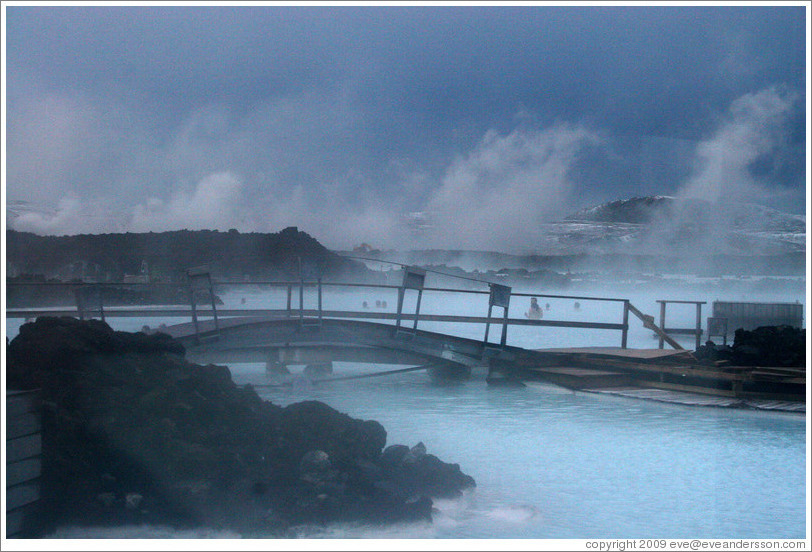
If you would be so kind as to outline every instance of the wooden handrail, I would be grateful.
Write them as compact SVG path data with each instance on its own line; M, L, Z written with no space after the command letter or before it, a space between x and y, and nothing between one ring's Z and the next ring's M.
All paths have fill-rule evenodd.
M645 314L628 302L627 305L628 310L642 321L644 327L653 331L662 339L675 349L680 350L684 350L684 348L654 323L654 317Z
M537 297L617 302L624 303L624 315L622 323L582 322L554 320L528 320L517 318L505 318L503 329L510 325L540 326L618 330L623 332L622 347L625 348L628 329L628 312L632 313L643 322L644 327L651 330L676 350L685 349L654 322L654 317L644 314L626 299L602 297L524 293L513 292L513 296L522 297L533 296ZM212 281L211 286L278 286L287 288L287 309L224 309L202 310L201 315L212 314L222 316L290 316L292 312L291 298L293 286L301 288L312 286L357 287L398 290L402 287L388 284L364 283L282 281L256 281L248 282ZM179 305L154 308L110 307L105 308L105 316L135 317L139 316L168 317L187 316L193 312ZM336 318L343 318L396 320L396 313L345 311L313 311L302 309L300 304L299 316L322 316ZM489 317L421 314L417 316L401 313L403 319L435 322L489 323ZM77 310L72 308L17 309L6 309L6 317L24 318L47 315L56 316L73 314ZM183 284L106 282L80 285L86 286L113 287L117 286L144 287L178 286ZM490 291L465 289L425 287L424 291L451 293L488 294ZM64 283L38 282L27 283L15 282L11 285L64 285Z

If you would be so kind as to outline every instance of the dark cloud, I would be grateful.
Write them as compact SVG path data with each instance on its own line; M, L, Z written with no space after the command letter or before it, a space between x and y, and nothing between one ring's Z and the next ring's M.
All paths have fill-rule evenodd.
M453 190L491 188L491 204L483 204L468 221L497 223L491 214L508 212L522 204L518 191L538 199L538 208L521 216L535 224L571 208L631 195L674 194L695 185L711 144L730 144L731 110L750 99L773 97L789 106L768 127L768 144L738 156L714 157L736 165L724 173L740 177L752 199L770 199L775 207L804 213L805 159L805 12L803 6L582 7L578 6L366 6L136 7L6 6L7 198L47 204L57 212L10 220L11 225L47 232L99 231L193 223L177 214L187 206L210 224L271 231L295 223L327 242L396 240L404 212L450 207ZM498 146L499 171L478 165ZM553 158L567 161L554 180L547 173ZM557 139L558 156L540 153L547 141ZM224 204L202 213L205 198ZM464 173L476 183L454 185L455 178ZM745 189L719 183L727 194Z

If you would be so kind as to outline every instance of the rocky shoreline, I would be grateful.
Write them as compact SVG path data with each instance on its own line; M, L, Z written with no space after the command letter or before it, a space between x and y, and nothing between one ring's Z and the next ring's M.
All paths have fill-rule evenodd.
M307 401L282 407L261 399L250 385L236 386L227 367L188 363L183 346L167 335L117 332L101 321L43 317L22 326L18 335L7 347L7 389L39 389L42 403L42 470L39 512L26 531L33 536L45 536L61 526L104 526L152 524L181 528L202 527L285 537L297 526L343 522L371 524L432 520L432 498L451 498L476 485L456 464L444 463L423 446L387 445L387 431L376 421L355 419L318 401Z

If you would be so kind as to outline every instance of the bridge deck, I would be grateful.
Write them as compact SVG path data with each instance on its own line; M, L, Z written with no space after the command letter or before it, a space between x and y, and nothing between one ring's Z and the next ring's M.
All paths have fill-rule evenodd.
M537 352L545 353L564 353L582 355L612 357L634 360L665 360L696 361L690 351L684 350L654 349L638 349L614 347L579 347L577 348L558 348L536 349Z

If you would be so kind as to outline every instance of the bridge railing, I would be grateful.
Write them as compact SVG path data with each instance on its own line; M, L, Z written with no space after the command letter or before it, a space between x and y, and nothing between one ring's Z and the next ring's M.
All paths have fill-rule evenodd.
M634 315L659 336L661 349L665 341L675 349L683 349L664 329L664 314L661 310L660 326L654 323L654 317L644 314L626 298L515 292L508 286L477 280L477 284L488 285L488 290L425 286L426 270L405 266L401 285L366 282L324 282L312 267L306 270L300 267L300 280L236 281L213 281L206 266L187 270L187 282L172 283L160 282L115 282L95 283L73 282L6 282L7 289L19 289L27 286L40 291L44 289L66 288L74 290L75 307L21 309L15 308L7 309L6 318L27 318L45 315L77 315L81 318L92 317L97 313L103 321L106 317L140 317L191 318L197 332L199 316L211 315L216 329L219 317L264 316L299 318L300 324L319 325L323 318L361 319L393 321L397 332L411 333L417 330L419 322L437 322L485 324L483 342L488 346L496 345L488 341L490 326L499 323L502 327L500 347L506 346L508 326L526 326L591 329L621 331L621 348L628 347L629 313ZM608 322L509 317L511 298L529 298L540 299L609 302L623 305L621 322ZM391 311L384 300L384 311L356 310L324 308L323 293L324 288L341 290L370 289L387 290L397 294L396 311ZM218 308L215 291L248 287L279 288L286 290L285 308ZM428 294L465 294L488 297L487 315L420 313L424 291ZM201 290L194 284L205 274L206 286L211 303L211 310L197 304L196 296ZM317 308L304 308L304 291L308 287L317 292ZM405 312L405 297L408 290L417 291L414 314ZM494 306L503 308L503 316L497 319L491 315ZM144 303L159 304L163 306L146 309L142 307ZM400 325L405 322L412 322L411 329ZM298 291L298 307L294 304L294 295ZM698 321L694 334L702 332ZM128 301L142 306L127 305ZM665 302L660 302L664 312Z
M63 284L35 283L36 286L66 286L75 290L75 305L52 308L8 308L6 318L29 318L45 315L77 315L81 318L92 317L97 314L103 319L113 317L191 318L196 325L199 316L212 316L216 327L219 319L226 317L259 316L297 318L304 324L328 318L369 320L393 322L397 331L409 332L417 329L420 322L482 324L485 328L484 343L488 346L505 346L509 326L523 326L561 328L575 328L619 331L621 335L621 348L628 348L629 314L633 314L643 322L643 326L652 330L664 341L676 349L683 348L655 323L652 316L645 315L625 298L519 292L515 292L508 286L489 284L489 290L422 286L422 282L412 281L412 286L372 283L275 280L243 282L239 281L211 280L212 295L211 310L195 303L195 291L191 284L145 283L87 283ZM538 319L510 316L509 309L512 298L538 298L536 299L608 302L622 305L622 319L618 322L552 319L548 316ZM354 310L345 308L325 309L322 296L324 290L355 290L362 289L385 290L398 295L394 311L385 300L386 308ZM222 290L249 287L284 289L285 305L278 308L225 307L217 305L215 293ZM483 304L481 314L456 314L420 312L423 293L430 295L460 294L487 298L487 313ZM138 290L145 296L158 289L157 296L163 298L178 298L175 302L162 301L160 306L150 307L121 304L121 295L110 290ZM405 312L405 294L408 289L416 290L418 294L414 312ZM306 288L316 291L318 299L316 308L304 308L304 292ZM488 342L490 325L502 325L501 339L498 344ZM493 306L503 307L503 316L497 319L492 316ZM298 306L294 305L294 295L298 292L299 297ZM20 283L7 283L7 286L32 285ZM400 325L411 321L411 329Z

